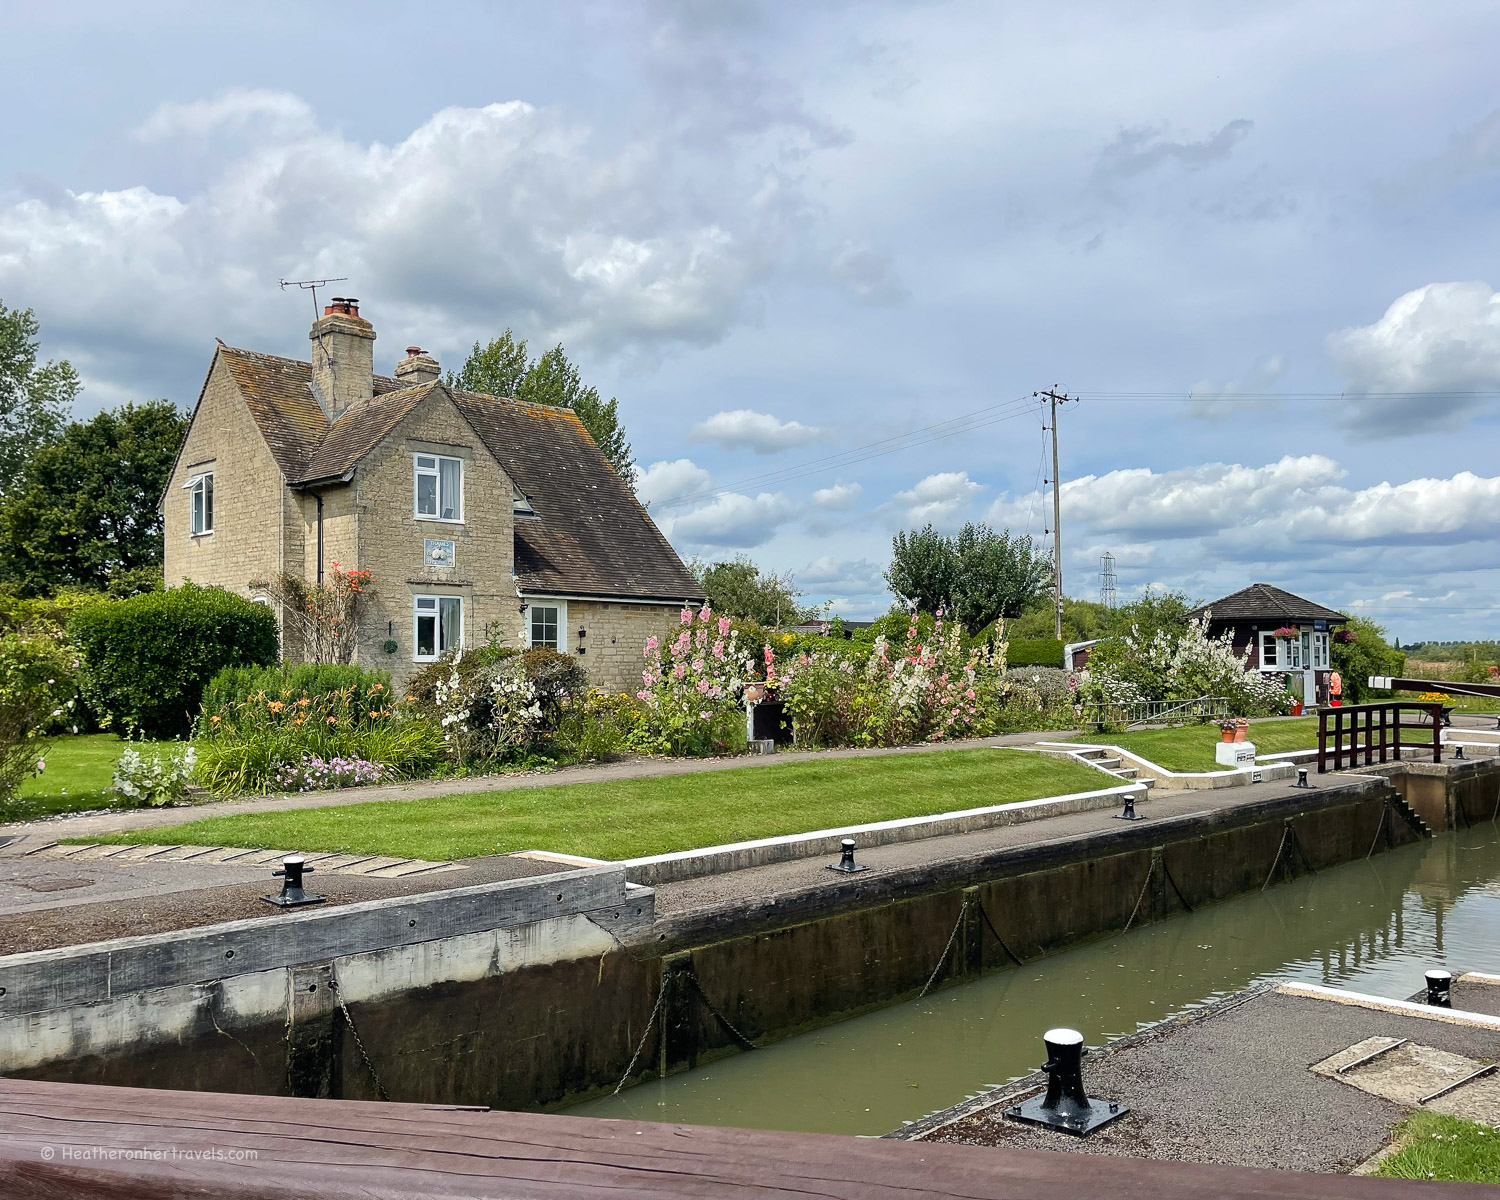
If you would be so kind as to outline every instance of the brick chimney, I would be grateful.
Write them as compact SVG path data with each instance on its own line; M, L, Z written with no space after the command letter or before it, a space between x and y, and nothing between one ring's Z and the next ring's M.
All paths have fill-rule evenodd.
M311 328L312 379L315 395L329 420L333 421L350 408L369 401L373 394L373 346L376 336L373 326L359 315L358 299L334 297Z
M436 382L442 372L436 359L418 346L407 346L407 357L397 364L394 375L403 388Z

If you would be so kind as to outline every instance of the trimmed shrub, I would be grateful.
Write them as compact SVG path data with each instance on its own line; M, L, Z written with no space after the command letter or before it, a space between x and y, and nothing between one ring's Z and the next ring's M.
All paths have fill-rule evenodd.
M1049 638L1011 640L1008 644L1007 662L1010 667L1047 667L1063 670L1064 641Z
M275 616L269 606L258 604L217 587L202 587L189 583L163 592L138 595L115 603L84 608L71 617L67 631L84 655L83 690L92 707L122 732L137 732L152 739L169 739L187 735L200 708L205 687L224 666L274 664L278 648Z
M218 672L203 691L202 714L206 717L261 693L273 699L280 697L319 699L348 689L357 704L367 708L388 706L391 698L391 679L388 671L368 670L349 664L298 663L267 666L231 666Z

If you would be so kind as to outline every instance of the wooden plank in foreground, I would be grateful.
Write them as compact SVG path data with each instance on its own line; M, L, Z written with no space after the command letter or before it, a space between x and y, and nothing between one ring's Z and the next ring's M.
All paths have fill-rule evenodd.
M1120 1197L1132 1200L1319 1198L1494 1197L1497 1189L1481 1185L1427 1184L1061 1153L607 1120L417 1105L195 1093L0 1079L0 1195L8 1200L229 1198L244 1200L495 1197L547 1200L638 1197L786 1198L1036 1200Z

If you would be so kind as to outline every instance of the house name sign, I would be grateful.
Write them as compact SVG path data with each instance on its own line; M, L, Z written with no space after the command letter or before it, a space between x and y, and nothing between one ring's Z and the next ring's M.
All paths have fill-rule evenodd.
M449 568L453 566L455 561L455 544L453 540L427 538L424 544L424 567L434 567Z

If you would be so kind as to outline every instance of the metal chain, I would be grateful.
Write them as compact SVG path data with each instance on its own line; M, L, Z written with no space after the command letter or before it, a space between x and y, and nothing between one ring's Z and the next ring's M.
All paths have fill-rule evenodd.
M337 1002L363 1061L382 1101L389 1101L390 1097L376 1071L343 998L339 982L336 977L331 982Z
M985 924L1001 947L1017 966L1024 965L1023 960L1012 950L1001 936L995 926L982 902L978 901L978 907Z
M660 1011L667 989L663 980L651 1013L644 1031L633 1055L624 1073L611 1094L618 1095L627 1081L634 1072L635 1068Z
M918 999L925 997L946 962L964 918L969 902L969 896L964 894L959 914L942 955L929 978L919 994Z
M1292 829L1288 824L1284 829L1283 837L1265 881L1260 889L1263 893L1271 882L1280 863L1282 854Z
M1379 841L1381 834L1385 829L1387 820L1389 813L1389 803L1382 804L1380 821L1373 837L1370 849L1366 856L1367 859L1371 858Z
M1157 860L1154 856L1150 862L1147 873L1131 914L1121 934L1128 932L1138 912L1154 873Z
M732 1024L728 1019L714 1004L704 989L695 972L690 969L686 974L699 996L711 1013L745 1049L752 1050L756 1048L755 1044Z

